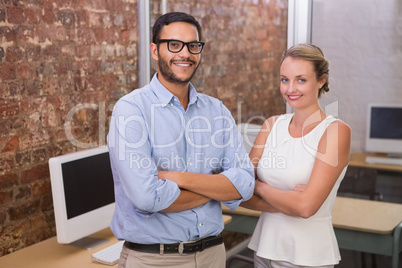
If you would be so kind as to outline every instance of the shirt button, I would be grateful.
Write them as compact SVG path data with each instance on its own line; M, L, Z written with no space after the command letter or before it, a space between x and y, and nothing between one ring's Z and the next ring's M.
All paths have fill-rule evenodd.
M190 142L192 140L189 138L187 138L188 142Z
M193 163L189 162L189 166L192 166L192 164Z
M171 106L173 106L173 103L170 103Z
M203 223L199 223L199 226L202 227L203 225Z

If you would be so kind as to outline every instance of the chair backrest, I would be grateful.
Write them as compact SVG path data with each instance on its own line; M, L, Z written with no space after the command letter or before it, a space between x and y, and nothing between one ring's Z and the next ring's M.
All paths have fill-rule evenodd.
M345 196L363 198L367 198L371 200L382 199L380 193L376 192L376 188L377 172L375 169L359 168L355 167L348 167L344 178L339 187L338 192L338 196Z

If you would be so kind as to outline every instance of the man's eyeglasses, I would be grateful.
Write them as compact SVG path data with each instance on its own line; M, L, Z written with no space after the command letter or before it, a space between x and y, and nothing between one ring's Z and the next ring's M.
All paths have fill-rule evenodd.
M201 41L183 42L178 40L170 39L160 39L158 43L162 43L166 42L168 50L173 53L177 53L181 51L185 45L187 46L188 50L191 54L200 54L202 51L205 44L206 43Z

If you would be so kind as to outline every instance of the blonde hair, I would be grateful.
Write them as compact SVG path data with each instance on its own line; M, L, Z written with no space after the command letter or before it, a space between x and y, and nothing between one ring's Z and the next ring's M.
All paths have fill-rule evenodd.
M282 66L282 62L288 57L296 58L301 59L311 62L313 65L317 80L320 81L323 75L326 75L326 81L324 85L319 89L318 96L319 98L323 94L329 91L329 62L325 58L323 51L318 47L312 44L300 44L293 46L284 52L280 63Z

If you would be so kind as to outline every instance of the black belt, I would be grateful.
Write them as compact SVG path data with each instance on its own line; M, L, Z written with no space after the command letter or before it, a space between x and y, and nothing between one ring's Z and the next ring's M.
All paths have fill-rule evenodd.
M207 248L217 245L223 244L223 238L222 234L217 236L212 236L204 238L191 242L184 242L172 244L139 244L126 241L124 244L125 247L132 250L151 253L157 253L161 254L168 253L174 253L185 254L198 252L202 251Z

